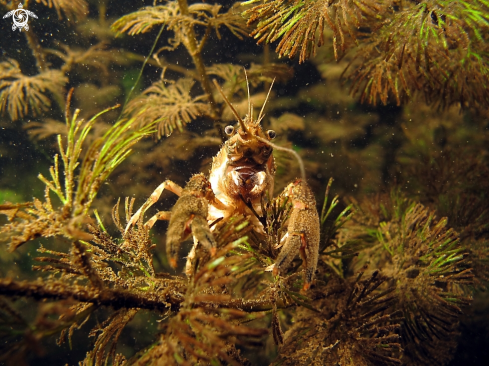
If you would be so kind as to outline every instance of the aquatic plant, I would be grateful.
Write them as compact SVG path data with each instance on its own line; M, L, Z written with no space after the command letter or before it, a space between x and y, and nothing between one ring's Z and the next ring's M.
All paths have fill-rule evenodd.
M35 58L39 74L30 76L23 74L17 61L12 59L0 63L0 112L7 112L13 121L28 115L39 115L51 107L51 99L53 98L58 102L62 103L63 86L69 81L65 74L59 70L50 68L46 58L45 50L41 46L36 34L32 30L23 32ZM60 0L35 0L50 8L54 7L59 17L62 18L62 12L69 18L83 18L87 13L87 3L83 0L70 1ZM0 4L9 10L16 9L20 2L2 0Z
M31 204L11 205L3 205L2 209L13 222L2 228L1 232L10 232L10 250L14 250L26 242L40 236L47 237L61 235L71 238L76 237L80 225L86 217L91 205L103 183L114 169L124 160L131 151L131 147L142 138L154 132L152 125L137 129L133 129L134 121L121 119L110 128L104 135L93 142L81 157L83 144L98 117L107 111L100 112L88 121L78 118L79 111L77 109L73 115L66 114L66 123L69 131L65 143L59 134L58 141L59 155L54 156L54 164L49 170L51 176L49 180L40 173L38 177L45 185L45 192L44 203L37 198ZM61 202L61 206L56 208L51 199L51 193L55 194ZM59 169L59 156L63 165L63 172L61 176ZM68 106L73 89L68 97ZM64 182L60 179L64 174Z
M37 3L41 3L46 6L50 8L54 7L57 13L59 19L63 19L62 18L63 13L68 19L73 18L77 19L82 18L87 15L88 11L88 3L84 0L76 0L72 1L62 0L36 0Z
M451 105L462 95L464 106L484 106L486 78L485 14L478 12L488 6L482 1L453 4L437 1L414 2L278 1L229 7L181 0L152 5L119 17L112 26L124 42L140 41L150 48L147 32L160 30L147 57L119 48L114 52L105 0L98 3L98 19L91 18L77 28L80 38L75 45L36 42L36 26L27 37L37 69L27 76L26 60L3 59L0 63L1 111L13 121L38 116L40 121L25 123L31 136L54 139L58 153L39 177L45 191L28 203L16 196L14 203L0 202L0 234L15 258L0 253L0 329L2 362L22 361L32 351L48 350L53 356L67 356L67 349L87 352L81 364L238 364L307 364L383 365L446 364L451 361L465 313L469 319L471 299L487 286L488 262L486 177L487 173L487 133L470 131L461 123L476 117L451 115L454 130L460 131L460 141L479 139L472 151L465 151L443 133L432 141L422 141L413 131L433 124L432 118L409 111L413 124L399 126L398 119L370 109L368 117L332 83L295 79L298 94L282 96L286 88L274 87L267 109L279 146L290 145L304 158L309 182L317 194L326 185L325 174L336 176L336 190L354 192L346 204L330 194L332 179L327 185L321 216L321 240L316 282L304 293L300 258L296 258L281 276L273 276L264 269L274 263L280 251L277 246L290 216L291 204L284 195L276 201L262 203L261 220L267 235L253 231L248 218L240 216L212 224L218 250L213 258L203 250L187 278L171 270L161 244L163 223L149 230L142 215L133 227L125 228L135 209L163 179L185 179L195 172L207 172L209 161L224 137L223 126L237 122L217 90L222 88L241 117L248 113L248 84L252 108L262 108L271 81L286 83L295 72L290 65L277 63L265 46L263 54L238 59L247 67L225 61L216 64L208 55L214 46L225 48L226 37L242 43L250 32L264 43L280 41L278 54L305 61L330 43L337 58L349 63L348 49L358 56L345 72L366 103L403 103L421 90L432 104ZM82 2L41 1L64 19L83 15ZM298 174L296 162L276 152L278 177L292 178ZM75 87L71 104L85 107L72 114L63 102L65 86ZM0 159L23 153L23 149L0 145ZM192 59L190 66L170 62L176 54ZM56 335L61 348L49 349L48 339ZM314 64L327 80L325 65L316 57ZM126 103L122 109L107 108L120 99ZM20 171L13 181L28 180L28 174ZM242 11L257 28L246 28ZM156 50L165 31L172 37ZM378 194L365 195L364 177L369 190ZM3 128L21 125L0 121ZM155 133L160 140L140 139ZM151 65L153 73L144 74L144 66ZM8 9L18 3L0 1ZM399 141L399 150L388 149ZM325 94L339 99L325 101ZM396 180L404 192L393 187Z
M23 74L16 60L11 59L0 63L0 111L7 112L12 120L16 120L29 114L38 115L47 110L51 107L51 101L47 94L50 93L59 99L62 98L63 87L68 81L66 77L58 70L48 70L34 76L27 76Z
M359 274L356 279L348 283L332 280L316 294L317 300L313 308L301 307L295 314L294 323L284 335L282 351L273 365L321 364L340 363L350 365L399 365L401 352L400 338L398 334L400 314L395 312L390 305L395 300L392 295L393 287L381 292L375 291L388 279L375 270L368 279L362 279L363 273ZM334 302L328 299L332 296L336 297Z
M126 113L139 115L141 124L158 120L158 137L170 135L175 128L182 130L184 125L198 118L206 117L218 124L225 116L222 109L226 107L216 90L211 87L210 79L212 74L225 80L224 88L229 96L238 92L246 92L247 82L256 87L262 81L270 82L274 76L284 80L291 70L286 67L270 65L260 68L255 66L244 72L242 67L236 65L216 64L206 67L202 53L212 30L220 40L219 28L225 27L240 40L248 34L244 19L240 16L236 6L232 6L225 12L221 12L222 6L199 3L188 5L186 0L168 2L164 5L146 7L120 18L111 26L114 31L131 35L148 32L154 27L161 26L161 30L171 30L174 36L168 40L168 45L159 49L153 56L159 62L158 55L164 50L175 50L178 46L183 45L192 59L196 70L183 70L162 64L163 68L169 67L182 73L186 76L173 83L164 79L164 74L139 97L130 102ZM190 96L195 82L193 79L198 80L204 94L194 97ZM254 103L256 107L260 107L261 103ZM215 126L221 131L220 124ZM233 115L228 112L228 118ZM225 106L220 107L218 102Z
M152 243L149 233L149 227L143 224L144 214L140 217L135 227L125 228L119 217L119 202L113 209L112 218L121 235L121 240L115 240L108 234L96 211L97 224L87 218L88 210L101 184L115 167L130 153L130 147L141 138L153 132L153 125L132 129L133 121L119 121L101 138L94 141L84 156L80 157L81 147L97 117L85 122L75 113L72 118L66 117L69 128L67 145L58 137L60 155L63 162L65 179L64 186L59 179L58 154L54 159L54 166L50 168L51 180L38 176L46 186L45 203L35 198L34 203L16 204L5 204L0 207L2 213L8 216L10 223L3 226L1 232L9 242L10 251L14 251L21 245L38 237L66 238L71 244L66 252L41 246L38 250L41 256L34 258L40 265L33 266L33 270L50 273L41 281L19 281L8 278L0 280L0 293L9 296L28 296L36 299L73 300L80 302L69 308L69 314L61 311L55 332L61 332L60 344L67 335L69 342L75 329L80 328L97 308L110 306L113 310L105 322L95 327L89 335L97 337L93 349L88 353L84 363L98 365L110 361L121 365L125 360L123 356L115 354L117 341L122 331L141 308L154 311L171 318L166 326L166 336L142 355L142 359L166 359L169 364L177 364L184 360L224 361L235 363L241 359L231 339L244 344L267 333L264 329L250 328L240 325L238 320L249 318L248 312L255 312L271 307L269 299L233 298L232 293L222 292L226 285L235 281L237 275L244 275L239 263L251 261L246 234L251 229L243 217L219 223L214 233L219 250L214 258L197 266L189 283L179 276L157 274L153 266ZM126 222L131 218L134 200L125 199ZM12 353L25 348L23 339L3 355L12 358ZM49 334L43 327L37 327L33 334L39 339ZM2 307L4 314L17 315L12 307L5 302ZM53 205L49 192L55 193L60 202L59 208ZM24 326L30 326L20 315L13 320ZM2 318L5 324L12 323L8 316ZM231 250L238 252L233 256L228 255ZM15 336L7 332L6 336Z
M460 242L459 235L452 229L447 229L447 218L437 220L434 213L422 205L408 200L401 195L399 191L393 190L390 197L383 195L370 202L354 203L358 214L346 223L345 235L342 240L342 247L351 242L363 242L363 246L368 249L350 262L349 269L354 271L373 260L376 267L381 267L386 275L391 277L391 282L396 284L393 309L401 312L403 317L400 328L401 342L404 354L403 364L444 364L450 360L456 336L462 308L470 304L472 297L470 288L474 275L471 268L469 249Z
M345 71L347 76L352 81L351 94L359 93L361 100L375 105L379 102L386 104L394 99L398 105L418 94L422 94L427 102L444 107L456 104L463 108L470 107L484 109L489 100L487 89L489 72L487 54L488 2L479 0L459 2L431 0L427 1L377 1L373 0L357 1L342 0L336 1L253 0L242 3L253 7L244 11L249 25L257 23L251 35L261 43L270 43L280 40L275 50L281 56L293 57L298 54L300 63L315 55L317 47L325 44L323 29L328 26L333 33L332 42L336 60L341 59L349 48L355 53L354 60Z
M446 229L446 220L436 220L433 213L394 192L389 202L373 204L368 212L358 204L348 207L333 220L330 215L338 204L337 197L328 202L330 182L321 214L323 240L316 284L309 294L297 292L302 285L297 273L301 261L295 261L286 275L273 278L264 271L264 266L270 265L278 253L273 241L268 242L241 217L219 222L214 232L218 250L215 257L201 253L189 279L155 271L149 226L144 225L144 210L135 225L126 229L119 216L119 203L113 208L112 217L121 239L113 239L96 213L97 224L87 218L88 209L100 183L129 152L129 147L137 140L153 131L149 128L130 130L131 121L118 123L101 139L95 141L83 159L79 173L75 176L73 172L80 158L80 147L96 117L85 124L74 117L66 119L71 129L66 147L59 137L59 147L66 174L65 187L59 181L57 157L51 171L52 180L39 176L46 185L45 203L35 198L34 204L2 205L1 210L12 222L2 227L12 250L37 237L65 237L71 244L66 252L40 246L33 270L49 273L42 281L20 281L7 278L0 280L0 293L9 296L27 296L35 299L56 300L72 299L78 302L70 307L69 316L61 310L55 329L69 339L99 307L111 307L107 319L89 333L97 338L84 363L88 364L148 362L159 360L171 364L203 362L248 363L235 346L255 344L267 333L263 319L270 310L272 316L270 325L275 343L280 345L277 364L340 362L348 364L399 364L438 359L442 365L451 357L447 349L453 345L461 307L471 302L467 287L473 278L465 250L452 229ZM128 360L116 351L121 332L141 309L157 312L164 320L161 337L145 351ZM284 196L273 205L265 204L263 221L269 238L279 238L292 208ZM283 333L279 312L293 316L294 324ZM127 198L124 205L126 222L132 217L134 201ZM53 208L49 192L54 192L62 203L58 209ZM5 302L2 312L16 314L14 310ZM48 334L41 326L35 333L39 338ZM245 327L242 322L256 322L259 327ZM367 275L368 261L376 266ZM23 349L22 342L10 351ZM293 307L300 307L296 312L288 313ZM15 317L21 325L27 323Z

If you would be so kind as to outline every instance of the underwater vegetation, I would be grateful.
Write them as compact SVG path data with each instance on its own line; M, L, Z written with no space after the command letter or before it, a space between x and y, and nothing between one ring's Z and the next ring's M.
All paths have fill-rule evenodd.
M486 293L489 276L489 66L488 53L489 3L485 1L282 0L210 3L184 0L135 2L100 0L30 0L21 4L39 17L29 22L29 30L11 31L11 19L3 19L0 66L0 363L7 364L151 365L431 365L486 364L489 304ZM241 208L226 217L209 219L207 204L219 209L220 192L192 186L195 179L207 182L231 143L248 134L258 135L257 146L274 152L267 169L267 187L253 203L247 197L263 164L247 163L239 174L249 177L237 199ZM175 225L160 220L178 216L188 203L200 206L175 234ZM0 0L2 15L19 7L20 1ZM309 230L320 232L319 242L313 246ZM298 250L287 247L293 236Z
M368 0L352 1L348 0L328 1L319 0L307 1L284 0L270 1L249 0L245 4L263 3L246 11L249 25L256 22L256 27L251 34L260 44L280 40L276 48L278 55L293 57L298 54L300 63L316 54L317 47L325 44L324 27L331 28L335 60L343 58L349 49L355 48L351 63L345 71L346 77L352 80L351 89L352 94L359 93L361 99L375 105L379 101L386 104L389 97L394 98L397 105L417 94L422 94L427 102L444 106L459 104L463 106L487 106L489 100L486 88L488 84L487 32L488 22L488 3L484 1L384 1Z

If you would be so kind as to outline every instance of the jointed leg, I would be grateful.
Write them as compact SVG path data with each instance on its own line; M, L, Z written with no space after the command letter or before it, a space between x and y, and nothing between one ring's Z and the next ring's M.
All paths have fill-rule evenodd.
M174 193L178 196L181 196L183 189L179 185L169 180L167 180L158 186L148 199L141 207L131 218L126 227L125 232L132 226L136 224L140 217L142 215L155 203L157 202L161 195L164 190L166 189ZM154 224L154 221L150 226L151 228Z
M161 220L169 221L171 218L171 212L169 211L162 211L158 212L145 223L144 226L147 229L151 229L153 225L154 225L156 221Z

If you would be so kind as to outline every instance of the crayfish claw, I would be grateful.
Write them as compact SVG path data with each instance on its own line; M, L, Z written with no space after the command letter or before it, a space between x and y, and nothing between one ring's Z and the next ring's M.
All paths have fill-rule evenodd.
M288 229L285 237L285 241L274 265L267 267L266 270L271 270L274 275L281 273L292 261L299 252L304 262L305 269L303 290L308 290L312 282L317 265L320 235L320 228L319 217L316 206L316 202L312 191L307 184L302 180L298 179L287 186L284 193L290 198L292 205L292 209L288 224Z
M215 240L207 222L205 218L201 216L195 216L192 222L191 226L191 230L193 235L195 239L205 247L211 254L211 257L215 255L217 247Z
M300 248L301 244L300 239L298 235L289 233L289 235L278 256L272 270L273 275L277 275L290 264L295 257Z
M176 269L179 248L182 241L186 239L192 233L195 243L201 243L212 255L216 250L216 244L206 219L208 215L208 198L212 191L209 183L203 174L198 174L193 176L182 191L182 194L175 204L171 212L169 226L167 232L166 248L169 262L172 267Z

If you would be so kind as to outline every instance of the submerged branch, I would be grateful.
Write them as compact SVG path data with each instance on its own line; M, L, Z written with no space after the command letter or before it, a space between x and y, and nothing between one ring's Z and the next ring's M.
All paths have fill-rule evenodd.
M34 282L24 281L17 281L9 279L0 279L0 295L30 297L37 300L45 300L49 299L56 300L73 299L82 302L91 303L100 306L109 306L115 309L128 308L136 308L159 311L162 312L171 308L172 311L178 311L184 300L183 294L173 291L164 292L161 288L156 291L150 291L140 292L117 289L111 289L107 288L99 289L82 285L71 285L58 281L46 282L38 281ZM270 310L275 306L270 300L255 300L233 299L232 300L218 303L218 308L223 308L238 309L247 312L258 312ZM192 307L210 308L215 309L216 304L208 302L195 302ZM293 303L286 303L281 300L276 302L277 308L282 309L293 306Z
M177 309L183 301L183 297L180 297L178 293L166 293L160 289L158 292L140 292L117 289L98 289L81 285L68 285L60 281L46 282L38 281L34 282L22 281L17 281L9 279L0 279L0 294L10 296L24 296L31 297L37 300L51 299L58 300L71 298L83 302L91 303L103 306L110 306L116 309L125 308L138 308L151 310L164 311L170 307Z
M31 30L24 32L29 46L31 49L34 56L36 60L36 65L40 72L48 71L48 67L46 63L46 56L43 49L40 44L37 36L32 29Z
M218 305L222 308L227 308L238 309L247 312L258 312L272 310L275 304L278 309L283 309L291 307L296 305L293 303L287 303L280 299L275 302L275 303L269 299L267 300L251 300L237 299L233 299L227 302L223 302ZM205 307L205 304L197 304L200 306Z

